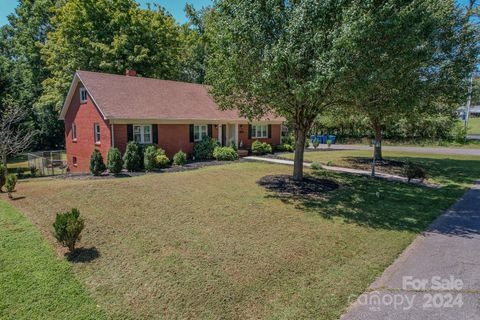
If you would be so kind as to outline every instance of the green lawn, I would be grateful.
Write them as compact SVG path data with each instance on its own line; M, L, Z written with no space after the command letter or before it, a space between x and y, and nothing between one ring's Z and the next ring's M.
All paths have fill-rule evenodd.
M476 118L471 117L468 122L469 126L468 134L480 134L480 117L476 117Z
M459 185L465 187L470 185L480 178L480 156L452 155L424 154L418 153L383 151L384 159L404 162L409 161L419 164L426 169L428 176L428 180L433 183L437 183L447 185ZM311 162L318 162L326 165L330 160L336 166L367 170L371 170L371 162L372 152L365 150L323 150L306 152L303 160ZM382 168L382 166L377 166L377 171L398 174L402 174L401 167L393 168ZM277 156L288 159L294 159L294 153L281 153Z
M72 264L76 275L84 283L100 306L113 318L151 318L174 319L184 318L231 319L337 319L348 305L350 295L360 295L431 221L460 197L478 172L478 162L465 158L448 164L434 178L449 184L440 190L355 176L325 173L326 178L335 180L342 186L317 200L301 199L294 200L267 192L256 183L262 176L274 174L291 174L291 167L261 163L239 163L183 172L145 175L140 177L105 180L44 180L19 183L16 197L25 196L12 203L24 213L53 245L51 226L56 212L77 206L87 221L80 247L86 252L98 252L97 256L81 255L77 259L92 261ZM59 299L57 305L71 305L72 301ZM17 288L1 289L6 296ZM48 271L41 263L34 263L35 267ZM58 263L50 254L47 259Z
M41 236L37 229L29 222L15 209L0 200L0 319L103 319L104 315L81 283L76 279L71 266L64 260L57 258L51 246Z

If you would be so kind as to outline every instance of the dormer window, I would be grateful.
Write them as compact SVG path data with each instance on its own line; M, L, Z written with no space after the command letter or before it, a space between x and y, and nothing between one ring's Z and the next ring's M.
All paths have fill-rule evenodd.
M86 103L87 101L87 92L85 88L80 88L80 103Z

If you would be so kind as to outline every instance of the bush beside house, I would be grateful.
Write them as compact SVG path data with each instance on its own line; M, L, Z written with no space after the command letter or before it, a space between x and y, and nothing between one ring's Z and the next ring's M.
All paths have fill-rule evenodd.
M187 157L186 153L180 150L180 151L175 154L173 158L173 164L177 166L181 166L185 165L187 161Z
M219 142L217 140L207 136L202 139L202 141L198 142L194 145L193 153L193 157L196 159L203 160L209 160L214 158L213 155L215 148L220 146Z
M110 148L107 155L107 165L109 172L115 175L119 174L122 170L123 166L123 160L120 152L119 149L115 148Z
M232 161L237 159L238 157L237 151L234 148L230 147L217 147L214 149L213 156L214 158L219 161Z
M127 145L125 153L123 157L124 167L129 171L137 171L141 169L142 167L142 157L140 156L141 150L139 144L133 141L129 141Z
M272 153L272 147L270 144L263 142L263 143L257 140L253 142L251 147L252 151L252 153L257 155L261 155L269 153Z
M93 175L97 176L104 172L106 169L101 152L98 149L94 149L90 159L90 171Z

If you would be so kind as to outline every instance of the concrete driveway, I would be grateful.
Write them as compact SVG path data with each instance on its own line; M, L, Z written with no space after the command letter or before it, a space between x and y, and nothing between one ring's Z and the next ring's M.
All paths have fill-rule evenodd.
M480 156L480 148L476 149L447 148L435 147L418 147L396 146L382 146L382 150L387 151L411 152L416 153L440 154L451 155L469 155ZM339 150L373 150L373 148L369 146L365 145L351 145L333 144L330 149ZM319 145L319 149L323 150L328 149L328 145ZM312 147L309 148L313 149Z
M434 222L425 233L419 236L407 249L362 296L358 298L341 318L343 320L363 319L368 320L388 320L427 319L444 320L448 319L465 320L480 319L480 182L470 190L451 208Z

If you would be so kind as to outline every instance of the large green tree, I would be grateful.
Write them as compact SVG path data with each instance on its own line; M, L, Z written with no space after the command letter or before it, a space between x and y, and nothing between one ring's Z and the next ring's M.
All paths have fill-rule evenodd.
M178 27L173 18L159 6L150 7L142 10L134 0L68 0L65 4L56 10L52 22L55 30L48 34L48 40L42 50L42 55L50 75L43 83L43 93L40 100L40 105L44 108L52 107L57 113L61 107L73 74L77 69L122 74L127 69L135 69L140 75L144 76L167 79L177 79L179 72L179 53Z
M467 86L466 82L473 69L477 52L476 31L475 27L465 19L464 13L455 6L454 0L433 0L429 1L417 0L389 0L373 1L353 0L343 14L343 23L336 46L343 57L342 69L344 81L339 81L344 105L368 117L376 140L374 156L377 160L382 158L381 148L382 132L388 122L396 121L409 114L419 115L438 112L438 104L450 105L454 110L465 96Z
M301 1L265 0L246 1L236 0L223 0L216 3L214 25L213 50L210 56L207 69L207 82L213 86L211 92L222 108L237 108L243 116L253 119L274 114L285 117L292 124L296 139L293 178L300 181L303 177L303 156L306 135L318 113L334 104L336 83L340 70L337 63L340 52L335 46L337 31L341 26L341 17L346 1L330 0L305 0Z

